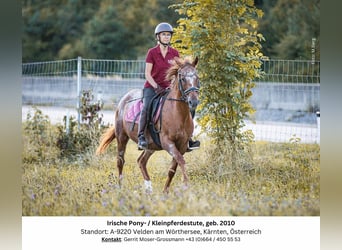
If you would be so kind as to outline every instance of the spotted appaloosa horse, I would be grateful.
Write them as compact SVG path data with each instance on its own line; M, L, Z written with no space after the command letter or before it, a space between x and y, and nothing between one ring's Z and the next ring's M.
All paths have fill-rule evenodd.
M146 130L146 138L148 142L148 148L142 152L137 161L143 176L146 190L152 192L152 184L146 166L149 159L154 152L160 150L165 150L173 157L164 188L164 192L168 192L170 187L171 182L175 174L178 164L182 171L184 184L187 185L188 179L185 167L186 163L183 156L187 150L189 140L192 135L194 128L193 121L189 110L197 108L199 100L199 78L196 69L198 59L196 56L195 60L175 58L173 64L168 71L166 78L172 82L164 104L160 113L159 119L156 123L156 128L160 129L159 136L160 136L161 148L153 142L149 131ZM115 119L114 126L109 128L102 136L100 144L96 151L97 155L103 152L116 137L118 154L117 155L117 165L120 183L123 176L124 156L127 144L130 138L137 143L138 126L134 126L132 131L132 121L125 120L125 115L134 103L134 99L141 99L142 90L131 90L121 99L115 112Z

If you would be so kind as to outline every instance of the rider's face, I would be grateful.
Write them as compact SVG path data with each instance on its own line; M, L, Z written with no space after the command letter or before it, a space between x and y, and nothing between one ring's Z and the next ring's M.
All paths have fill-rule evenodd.
M167 43L170 42L171 37L171 33L169 32L162 32L159 34L159 38L163 43Z

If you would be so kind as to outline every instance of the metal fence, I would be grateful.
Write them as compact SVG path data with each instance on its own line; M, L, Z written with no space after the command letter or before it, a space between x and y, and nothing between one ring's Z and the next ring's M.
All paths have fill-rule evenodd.
M267 82L294 83L320 83L320 61L298 60L268 60L263 62L262 69L266 74L262 81Z
M80 57L75 59L45 62L27 63L22 64L22 106L48 106L78 110L80 97L83 90L92 90L96 100L103 100L105 108L112 108L127 91L134 88L143 88L144 79L145 60L104 60L84 59ZM316 111L320 110L320 61L314 61L268 60L263 62L262 68L265 73L265 77L257 82L251 101L256 110L254 118L259 125L263 125L276 122L293 127L304 126L308 128L305 133L312 128L317 130ZM310 141L319 141L317 137L319 131L311 132L310 137L316 137ZM259 139L273 140L259 131ZM286 134L292 133L292 137L298 135L298 130ZM303 138L308 135L299 135Z

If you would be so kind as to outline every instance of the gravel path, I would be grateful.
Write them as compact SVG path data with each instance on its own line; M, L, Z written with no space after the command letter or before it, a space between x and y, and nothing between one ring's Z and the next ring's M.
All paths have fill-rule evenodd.
M317 119L311 116L303 116L307 123L295 122L286 122L289 116L280 119L278 114L276 121L264 120L257 120L255 124L246 120L246 129L251 129L255 136L255 140L260 141L283 142L288 142L292 138L300 138L300 141L304 143L320 143L320 134L319 125L317 125ZM52 124L63 124L63 117L66 115L77 117L77 110L72 108L56 107L38 106L37 108L43 112L43 114L48 116ZM104 110L99 113L103 114L103 120L105 124L113 124L114 115L114 111ZM25 121L29 112L33 115L34 111L31 106L22 106L22 121ZM198 134L200 129L197 127L194 134ZM255 117L260 119L260 115ZM267 113L263 114L267 116Z

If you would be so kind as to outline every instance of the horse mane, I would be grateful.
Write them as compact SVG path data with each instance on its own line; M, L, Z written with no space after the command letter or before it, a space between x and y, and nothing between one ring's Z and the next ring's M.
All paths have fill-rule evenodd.
M167 70L165 79L171 82L171 84L173 84L175 79L176 79L178 72L178 70L182 67L186 65L191 65L193 64L193 60L192 57L188 56L189 57L181 58L175 57L173 61L172 62L172 66Z

